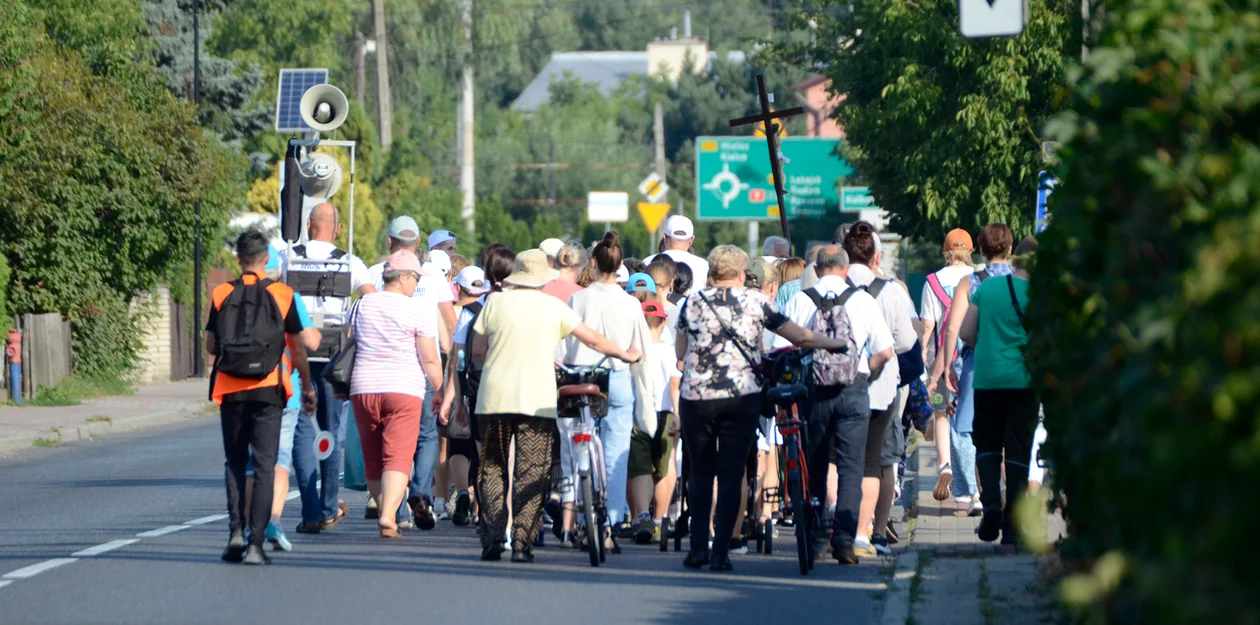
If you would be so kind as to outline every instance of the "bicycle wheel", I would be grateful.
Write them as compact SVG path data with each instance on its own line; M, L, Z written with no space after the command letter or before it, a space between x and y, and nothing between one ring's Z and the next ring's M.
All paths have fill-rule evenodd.
M603 542L600 530L602 524L595 514L594 497L592 485L592 479L589 472L582 472L579 477L581 485L582 508L585 520L585 528L588 544L588 552L592 567L598 567L601 560L600 553L603 547Z
M669 551L670 531L671 522L669 517L665 516L661 521L660 532L660 543L659 545L660 551L664 553Z
M798 559L801 575L808 575L810 568L810 551L811 547L808 534L808 529L802 477L799 467L791 466L796 461L789 459L789 470L787 476L789 493L795 524L795 530L798 553Z
M763 525L762 530L764 537L764 554L769 555L773 553L773 547L774 527L772 519L768 519Z

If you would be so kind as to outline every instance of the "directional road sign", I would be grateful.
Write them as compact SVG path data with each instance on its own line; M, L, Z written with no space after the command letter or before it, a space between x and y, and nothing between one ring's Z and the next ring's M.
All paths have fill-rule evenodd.
M589 192L588 197L588 221L595 223L600 222L626 222L629 218L629 197L627 192Z
M878 210L873 197L867 187L843 187L841 190L841 197L840 210L843 212L853 212L873 209Z
M641 183L638 188L639 192L650 202L656 203L664 200L670 188L669 186L657 173L653 172L646 177Z
M959 12L960 16L959 31L965 38L984 38L1020 35L1028 21L1027 0L959 0Z
M776 218L778 214L770 163L765 137L698 137L696 155L698 220L759 220ZM853 173L852 167L838 155L839 139L827 138L790 137L781 139L782 166L787 194L785 201L788 218L812 218L833 214L840 208L840 197L837 182Z

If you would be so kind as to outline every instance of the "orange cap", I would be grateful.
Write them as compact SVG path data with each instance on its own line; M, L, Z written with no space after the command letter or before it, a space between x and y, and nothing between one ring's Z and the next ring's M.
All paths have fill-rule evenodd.
M961 249L970 251L974 249L973 241L971 236L965 229L953 229L946 235L944 246L944 250Z

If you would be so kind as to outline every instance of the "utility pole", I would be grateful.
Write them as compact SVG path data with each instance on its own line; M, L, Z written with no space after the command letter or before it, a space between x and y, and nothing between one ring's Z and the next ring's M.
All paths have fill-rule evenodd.
M356 33L355 40L355 55L356 69L355 98L361 107L365 105L366 76L365 58L367 51L367 45L362 33Z
M202 242L201 201L199 197L194 203L194 215L195 219L194 230L194 301L193 324L197 331L198 337L203 326L202 309L203 273ZM193 99L195 108L199 108L200 88L200 53L199 19L200 5L199 0L193 0L193 34L194 38ZM193 348L194 357L193 376L200 377L204 376L204 355L201 341L195 341Z
M653 141L654 155L654 171L663 181L668 182L666 166L663 109L662 103L657 103L654 107ZM647 254L654 254L657 247L656 243L659 239L659 225L657 231L652 231ZM690 15L685 13L685 33L690 37Z
M392 143L392 110L388 71L388 62L386 24L384 0L372 0L372 7L375 35L376 49L378 132L380 146L388 148Z
M473 0L460 0L461 18L464 28L465 53L463 61L461 106L460 111L461 153L460 158L461 216L470 235L475 232L475 152L474 111L473 28Z
M549 156L548 179L548 189L549 205L553 213L556 202L555 174L556 170L556 160L554 136L549 137Z

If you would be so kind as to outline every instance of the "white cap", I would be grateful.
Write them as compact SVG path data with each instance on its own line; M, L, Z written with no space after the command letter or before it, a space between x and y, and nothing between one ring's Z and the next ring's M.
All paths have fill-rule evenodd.
M555 258L564 246L564 242L562 240L555 238L548 238L540 243L539 248L550 258Z
M428 244L430 249L445 242L455 240L456 236L449 230L438 230L429 235Z
M680 215L673 215L668 218L665 224L664 232L665 236L676 239L689 239L694 237L694 227L692 221L687 217Z
M439 270L443 276L448 275L451 268L451 262L449 256L445 251L439 250L431 250L429 253L429 260L428 264Z
M484 272L481 268L474 266L467 266L458 273L454 281L458 285L471 294L476 295L481 295L489 291L489 285L486 280Z
M629 280L629 273L627 268L623 264L619 266L616 275L616 282L620 284L626 284Z

